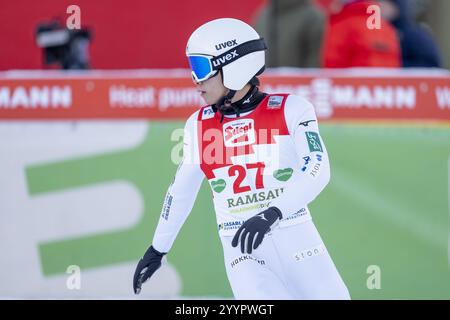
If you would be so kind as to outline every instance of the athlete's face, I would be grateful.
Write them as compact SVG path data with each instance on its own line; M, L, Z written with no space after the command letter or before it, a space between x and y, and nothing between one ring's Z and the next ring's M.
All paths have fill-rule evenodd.
M228 89L223 85L222 81L222 77L219 71L218 74L206 80L201 82L196 82L194 79L194 83L196 86L197 90L206 103L206 104L211 105L216 103L224 96L225 96L228 91Z

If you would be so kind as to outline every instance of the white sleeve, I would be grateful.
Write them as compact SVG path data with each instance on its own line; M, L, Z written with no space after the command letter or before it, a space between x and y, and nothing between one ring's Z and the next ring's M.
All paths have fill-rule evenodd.
M330 168L328 155L324 144L319 132L317 119L313 105L306 100L298 96L290 95L286 101L284 110L287 127L290 135L294 141L295 149L295 155L299 158L302 168L298 168L299 174L296 174L294 179L288 183L284 189L283 193L269 204L280 209L284 218L293 214L314 200L326 186L330 179Z
M197 119L198 111L187 120L184 130L183 147L183 157L179 165L174 178L167 191L162 209L160 218L154 235L152 244L155 249L161 252L168 252L171 248L181 228L192 209L200 187L204 177L204 173L202 172L200 167L197 136Z

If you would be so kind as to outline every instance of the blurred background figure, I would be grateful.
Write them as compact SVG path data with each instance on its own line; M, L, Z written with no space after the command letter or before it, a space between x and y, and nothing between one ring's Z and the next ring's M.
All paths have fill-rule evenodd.
M384 20L381 21L381 27L378 29L368 29L367 22L369 15L366 8L375 3L371 1L357 0L316 0L316 3L328 14L328 21L324 37L322 49L322 66L326 68L369 67L401 67L399 40L394 28Z
M270 49L267 53L267 66L271 67L286 66L308 68L316 68L320 66L320 51L324 25L324 14L309 0L272 0L260 12L255 21L255 28L261 36L265 39L267 44Z
M403 67L442 67L442 60L437 46L431 34L430 30L421 25L416 22L416 18L420 16L425 8L425 3L417 0L413 1L409 0L380 0L381 10L383 16L386 20L390 21L397 31L400 42L402 62Z
M430 0L411 0L409 1L411 8L411 12L412 16L416 22L420 23L425 21L426 19L426 15L430 6Z

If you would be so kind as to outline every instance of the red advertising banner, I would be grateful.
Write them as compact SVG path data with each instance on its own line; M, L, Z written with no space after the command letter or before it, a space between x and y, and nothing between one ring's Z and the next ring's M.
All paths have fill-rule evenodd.
M185 119L204 103L192 82L188 70L170 70L164 71L148 70L128 71L57 72L53 71L14 71L0 73L0 120L11 119L137 119ZM327 120L417 120L450 121L450 72L442 70L397 70L375 69L323 70L280 69L267 71L261 78L261 90L270 93L291 93L300 95L312 102L320 119Z

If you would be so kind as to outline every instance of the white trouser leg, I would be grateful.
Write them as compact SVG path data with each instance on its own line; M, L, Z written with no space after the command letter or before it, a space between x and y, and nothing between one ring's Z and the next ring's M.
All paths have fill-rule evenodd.
M276 229L266 235L261 245L249 255L240 253L240 245L234 249L231 245L232 237L221 237L222 244L224 249L224 257L228 279L236 299L350 299L348 291L327 251L319 234L312 221L308 221L293 226Z
M272 257L277 254L273 250L273 246L269 243L262 243L258 249L251 254L243 254L240 250L240 245L234 249L231 245L232 237L221 237L224 250L224 256L227 275L234 295L235 299L253 300L278 299L293 299L281 277L279 267L279 261L270 261L265 257Z
M330 299L335 300L346 299L350 299L349 292L337 270L312 220L311 221L285 228L275 229L272 233L271 237L268 237L273 243L281 259L282 268L287 279L288 287L296 299Z

